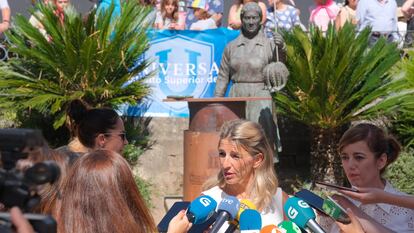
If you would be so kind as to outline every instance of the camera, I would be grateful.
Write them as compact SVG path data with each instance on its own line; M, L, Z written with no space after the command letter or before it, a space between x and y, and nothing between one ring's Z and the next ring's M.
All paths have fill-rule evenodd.
M37 163L23 171L16 168L18 161L23 159L27 159L30 153L45 146L46 143L40 131L31 129L0 129L0 161L1 165L0 172L0 202L4 207L8 208L16 206L23 210L29 211L35 207L40 201L40 197L37 192L38 186L48 183L52 183L58 179L60 174L59 167L52 161L45 161ZM34 214L26 214L25 216L29 221L37 232L43 233L56 232L56 222L49 216ZM10 232L9 216L8 213L0 213L0 232Z

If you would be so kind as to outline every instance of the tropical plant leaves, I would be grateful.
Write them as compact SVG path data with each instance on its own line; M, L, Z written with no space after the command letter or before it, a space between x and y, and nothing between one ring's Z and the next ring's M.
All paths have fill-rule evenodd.
M149 45L146 32L148 26L146 18L151 9L141 6L130 0L122 6L122 14L116 18L111 18L113 6L106 13L98 15L93 10L84 22L81 15L72 8L65 10L63 25L54 13L55 9L53 5L38 4L32 12L45 29L47 36L43 35L38 29L31 25L24 16L18 15L14 18L15 26L6 33L13 47L9 50L19 55L19 59L12 59L5 63L0 63L0 107L12 107L16 110L30 108L38 110L43 113L48 113L56 116L54 124L57 128L64 123L65 116L62 112L70 101L74 99L82 99L92 106L108 106L115 107L122 103L136 104L148 93L149 89L143 82L145 77L128 85L124 84L148 67L149 63L145 60L138 66L134 65L138 58L142 58L143 53L148 49Z
M286 32L284 36L287 46L287 65L291 73L286 89L276 94L275 99L279 112L286 114L310 126L325 129L339 127L353 120L372 117L377 114L392 111L397 107L404 105L403 100L408 98L413 89L403 85L405 78L393 78L388 72L400 59L398 50L394 44L387 43L384 39L379 40L373 47L369 49L368 40L371 31L366 29L358 33L351 24L347 24L337 32L331 24L326 34L317 28L311 28L309 33L305 32L299 27L294 28L291 32Z

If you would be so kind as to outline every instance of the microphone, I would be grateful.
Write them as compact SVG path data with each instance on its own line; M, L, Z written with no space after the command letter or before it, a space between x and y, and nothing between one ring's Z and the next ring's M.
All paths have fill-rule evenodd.
M260 231L260 233L287 233L282 231L275 225L271 224L271 225L264 226Z
M312 232L319 233L326 233L319 225L315 220L315 214L312 208L304 201L303 200L296 197L291 197L289 198L288 198L284 206L284 210L290 220L295 223L301 228L303 228L308 227Z
M300 228L293 222L289 221L284 221L278 224L279 229L281 229L285 230L285 233L300 233L302 232Z
M250 209L247 209L243 211L240 216L240 231L241 233L256 232L258 233L262 227L262 221L260 213L258 211Z
M233 220L235 217L239 209L240 203L238 199L236 197L232 196L228 196L228 197L223 198L218 207L216 221L209 232L212 233L217 233L222 226L226 221Z
M217 203L214 199L209 196L205 195L198 197L191 202L187 210L187 211L186 215L189 221L194 224L200 224L206 222L215 212L216 206L217 208Z
M235 219L231 222L230 222L229 226L225 232L226 233L233 233L237 228L239 224L239 222L240 216L243 211L247 209L252 209L256 210L256 206L249 200L247 199L243 199L241 200L240 201L240 205L239 210L237 214Z

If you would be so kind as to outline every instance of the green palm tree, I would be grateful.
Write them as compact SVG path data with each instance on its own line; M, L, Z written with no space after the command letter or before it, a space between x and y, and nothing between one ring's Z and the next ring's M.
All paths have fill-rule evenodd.
M369 28L358 33L352 25L348 24L338 31L331 25L325 34L317 28L311 27L309 34L296 27L291 33L285 33L284 37L287 45L287 65L290 72L289 80L285 90L276 94L275 99L279 112L302 122L311 128L311 179L342 183L344 178L337 150L337 144L342 134L351 121L374 117L385 112L392 111L398 107L403 97L408 95L404 90L406 89L403 78L393 78L386 73L399 59L399 52L394 44L388 44L383 38L370 49L368 44Z
M389 118L392 119L392 126L398 136L398 139L402 142L405 147L413 149L414 147L414 95L406 96L402 104L398 110ZM409 55L403 59L393 68L392 73L397 76L403 75L406 80L406 85L411 88L414 88L414 51L410 51L406 54Z
M24 16L19 15L14 18L14 27L6 34L13 46L12 51L20 57L0 64L0 107L18 110L32 109L44 114L53 116L55 129L65 122L65 110L68 103L74 99L82 99L94 107L107 106L115 107L122 103L135 104L147 94L149 89L143 82L143 78L128 85L124 84L145 69L149 63L144 59L137 65L136 61L149 47L147 34L149 8L142 7L132 1L128 1L122 8L122 13L118 18L112 19L113 6L104 14L99 15L93 10L85 21L80 14L71 8L65 11L64 22L60 22L52 5L37 5L38 12L34 14L44 27L48 36L41 34L39 30L31 25Z

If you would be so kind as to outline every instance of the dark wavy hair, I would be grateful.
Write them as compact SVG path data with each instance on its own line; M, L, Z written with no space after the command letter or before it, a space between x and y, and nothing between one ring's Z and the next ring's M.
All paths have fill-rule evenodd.
M92 148L95 146L95 139L98 134L103 134L108 133L109 129L114 129L117 122L120 116L112 109L108 108L90 108L87 104L80 100L73 100L70 104L67 110L67 114L69 118L69 127L71 132L73 136L77 136L82 144L87 147Z
M367 146L377 159L384 153L387 155L387 163L385 167L380 171L381 175L385 171L387 167L397 159L401 150L401 145L392 135L388 135L384 130L375 125L367 123L363 123L355 126L347 130L344 134L340 140L339 145L339 152L341 152L344 147L348 145L353 144L357 142L362 141L366 142Z

